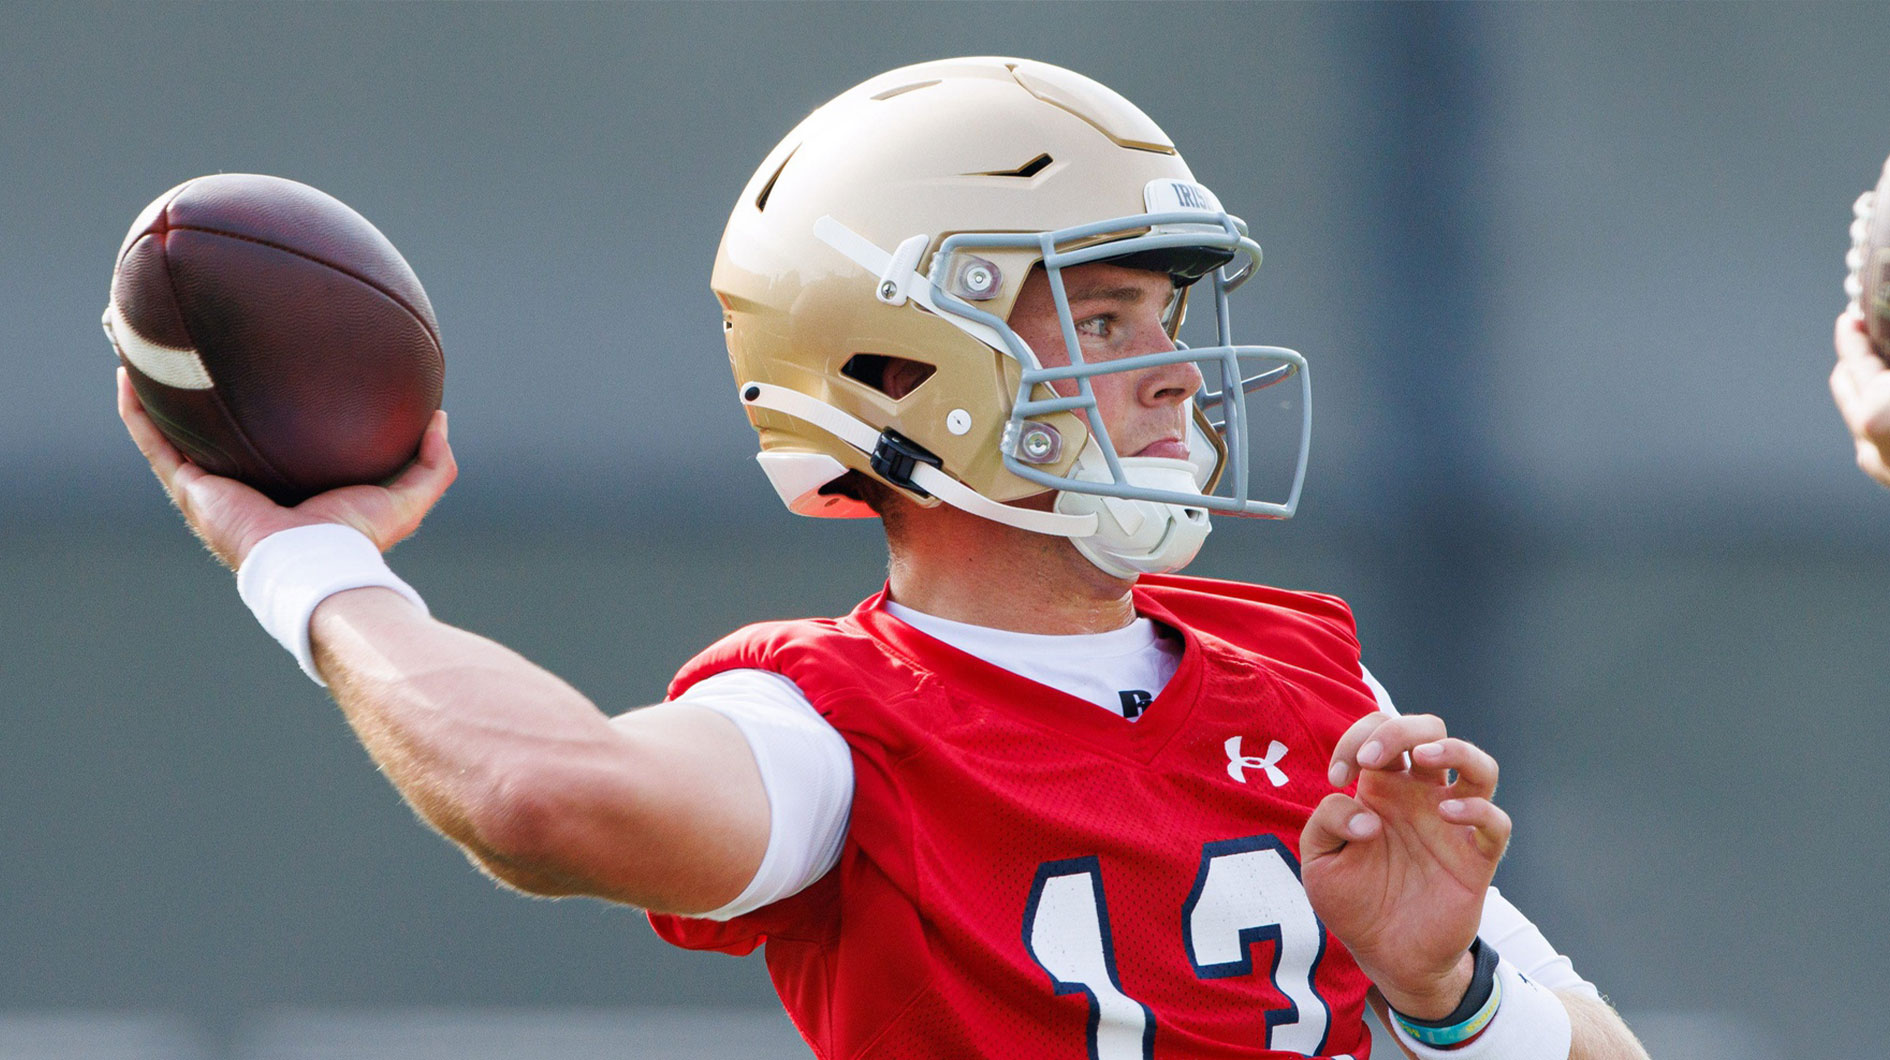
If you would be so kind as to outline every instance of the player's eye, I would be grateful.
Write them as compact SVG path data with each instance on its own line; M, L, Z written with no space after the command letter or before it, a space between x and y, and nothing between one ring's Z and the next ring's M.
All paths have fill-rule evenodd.
M1105 339L1113 333L1115 324L1114 314L1099 314L1077 321L1075 328L1079 337Z

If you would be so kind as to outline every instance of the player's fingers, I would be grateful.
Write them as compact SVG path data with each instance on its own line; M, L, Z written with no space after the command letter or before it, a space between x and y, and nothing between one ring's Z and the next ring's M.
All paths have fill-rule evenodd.
M396 496L396 503L403 508L417 507L423 515L457 477L457 463L447 439L447 414L441 410L436 412L422 436L415 459L386 486Z
M1371 731L1366 740L1360 745L1354 758L1354 763L1361 768L1395 770L1406 768L1404 755L1418 745L1442 739L1449 735L1445 723L1436 715L1420 714L1393 716Z
M447 440L449 419L443 410L437 410L423 434L416 458L387 485L385 492L377 495L380 503L344 505L331 514L361 530L385 551L412 533L457 477L457 464Z
M423 440L422 457L431 463L449 468L456 475L457 469L456 460L450 447L449 434L450 423L448 413L443 409L436 411Z
M1847 310L1837 317L1834 327L1834 348L1841 363L1849 363L1882 371L1885 367L1883 360L1876 353L1870 341L1864 320L1861 315Z
M1835 347L1840 358L1849 353L1857 353L1861 343L1864 350L1869 350L1869 337L1864 328L1864 317L1854 313L1847 307L1844 312L1839 313L1831 334L1831 345Z
M1857 419L1857 384L1845 362L1840 360L1832 369L1829 379L1829 386L1834 402L1847 429L1856 438L1862 435Z
M1833 368L1829 382L1834 401L1847 427L1860 444L1859 457L1861 463L1865 458L1863 445L1879 448L1890 444L1890 368L1871 355L1863 359L1844 355Z
M1829 378L1829 384L1832 395L1847 423L1851 420L1851 407L1856 398L1858 383L1845 360L1841 359L1833 365Z
M1855 435L1870 435L1875 439L1890 439L1890 366L1875 352L1861 318L1846 313L1838 319L1834 332L1834 344L1837 354L1830 381L1833 396L1846 422Z
M1357 777L1356 755L1359 749L1376 729L1393 717L1377 710L1356 720L1341 737L1335 746L1329 765L1329 781L1336 788L1343 788Z
M1322 799L1303 827L1301 837L1301 861L1305 862L1336 853L1350 843L1368 841L1382 833L1382 821L1352 798L1341 793L1332 793Z
M1871 368L1854 362L1840 362L1834 370L1831 382L1833 397L1846 424L1856 438L1879 447L1890 445L1890 369L1878 362Z
M1480 852L1494 860L1501 857L1511 836L1512 822L1506 812L1487 798L1454 798L1441 801L1438 807L1439 816L1450 823L1469 827L1474 830L1476 842Z
M1868 476L1882 484L1890 487L1890 460L1886 459L1884 448L1867 439L1859 438L1856 443L1856 465Z
M448 440L448 418L445 410L437 410L423 434L416 458L389 487L401 491L412 492L435 499L455 480L457 473L457 465Z
M1455 770L1458 778L1451 789L1454 797L1487 797L1496 791L1499 773L1498 763L1494 757L1468 741L1452 737L1417 745L1411 752L1413 763L1420 768Z
M145 411L130 382L128 372L121 366L116 373L118 413L140 453L146 457L153 470L168 492L176 493L174 479L179 468L186 463L184 458L161 432Z

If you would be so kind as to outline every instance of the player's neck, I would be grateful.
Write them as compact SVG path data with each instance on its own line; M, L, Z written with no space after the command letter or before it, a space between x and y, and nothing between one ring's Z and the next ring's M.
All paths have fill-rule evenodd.
M1068 540L1014 529L941 505L928 509L910 509L889 528L891 595L897 602L937 617L993 628L1040 634L1104 633L1128 625L1135 617L1129 582L1108 575L1082 556Z

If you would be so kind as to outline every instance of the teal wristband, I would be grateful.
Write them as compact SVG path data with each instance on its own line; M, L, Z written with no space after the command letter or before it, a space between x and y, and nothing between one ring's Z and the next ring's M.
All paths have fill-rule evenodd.
M1472 981L1457 1009L1440 1020L1419 1020L1392 1009L1391 1016L1403 1032L1420 1043L1437 1048L1451 1048L1468 1042L1484 1030L1496 1014L1502 999L1502 985L1496 974L1499 955L1479 937L1470 949L1474 961Z

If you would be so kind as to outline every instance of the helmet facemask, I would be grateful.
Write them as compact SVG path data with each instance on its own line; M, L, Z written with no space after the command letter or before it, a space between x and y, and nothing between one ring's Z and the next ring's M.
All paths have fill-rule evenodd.
M1099 526L1090 534L1070 535L1083 553L1104 570L1121 577L1178 569L1192 558L1208 531L1208 512L1287 519L1297 506L1307 460L1310 429L1310 387L1304 359L1291 349L1233 343L1228 296L1259 267L1261 249L1247 236L1243 222L1221 211L1205 188L1192 187L1201 207L1163 210L1042 234L955 234L943 242L932 272L956 290L935 286L932 301L941 314L964 319L998 335L1022 369L1002 441L1004 465L1012 474L1058 492L1056 512L1074 516L1094 515ZM1177 349L1086 364L1062 272L1093 261L1167 271L1179 286L1166 323ZM1210 383L1192 398L1187 460L1119 455L1090 384L1099 376L1193 362ZM962 297L966 272L980 278L996 251L1023 247L1035 250L1049 285L1069 364L1047 367L1009 324ZM1299 430L1291 481L1283 500L1253 497L1247 394L1296 378ZM1075 463L1062 475L1044 468L1062 454L1063 438L1047 417L1071 411L1083 416L1090 430ZM1190 348L1181 338L1187 298L1207 295L1213 308L1211 343ZM1155 201L1172 189L1150 189ZM1097 241L1126 231L1140 234Z

